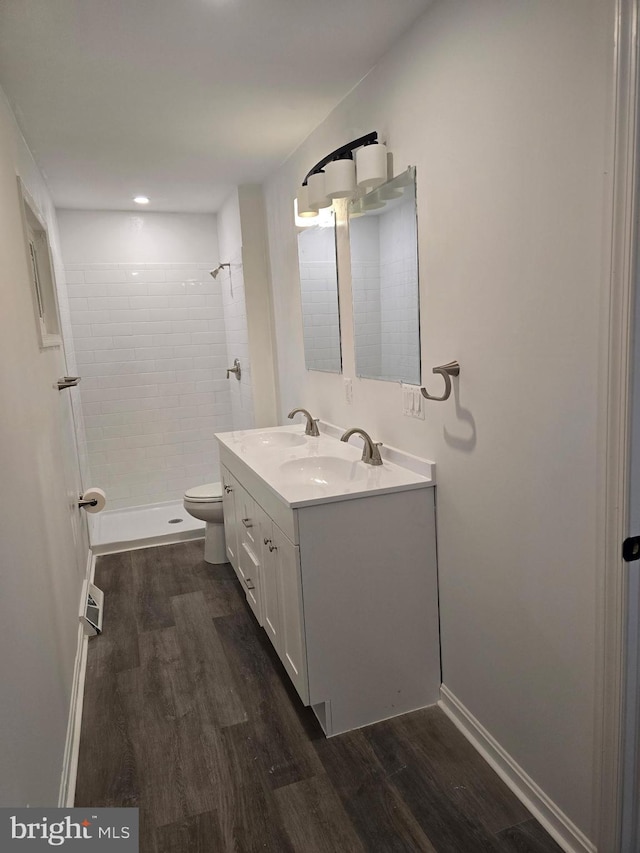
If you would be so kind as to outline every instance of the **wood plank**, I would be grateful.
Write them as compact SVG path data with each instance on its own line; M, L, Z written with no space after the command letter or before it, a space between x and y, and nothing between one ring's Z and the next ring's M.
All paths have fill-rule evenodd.
M332 786L326 776L322 775L300 781L278 789L273 793L286 830L294 850L316 853L364 853L365 849L357 835L350 820ZM379 846L375 850L387 850Z
M222 729L220 733L228 766L234 771L229 774L227 787L221 791L224 800L219 810L224 849L249 853L268 851L272 853L293 853L297 850L292 846L284 829L274 798L274 794L265 783L263 774L256 771L257 757L256 745L247 723Z
M517 825L502 830L497 835L501 845L499 849L505 853L562 853L562 849L558 845L535 819L530 819Z
M315 747L327 774L366 849L374 851L383 850L387 853L434 853L435 849L395 789L388 783L386 775L373 750L366 740L361 729L329 739L322 739L315 742Z
M213 620L233 672L248 718L257 753L257 761L270 786L276 788L321 773L323 769L306 731L313 727L317 737L323 735L312 711L302 705L266 635L246 608L242 612Z
M211 811L176 823L161 827L156 830L156 839L157 853L214 853L223 853L236 849L225 845L219 826L217 816Z
M126 707L117 688L117 675L113 663L118 659L109 641L103 637L98 637L90 642L90 653L87 666L87 686L91 692L84 699L75 802L76 806L135 807L139 805L139 769L137 765L135 749L131 738L130 723Z
M453 803L472 820L480 822L492 835L504 828L529 820L532 815L490 767L449 718L445 716L436 705L426 709L399 717L397 723L398 731L410 741L420 757L421 765L430 776L437 779Z
M131 552L100 556L96 559L95 583L104 593L103 634L89 642L89 660L94 649L100 646L102 656L108 651L111 658L108 667L113 673L139 666L138 646L136 633L131 628L135 618L130 586L132 575ZM108 666L104 660L102 666Z
M220 750L216 748L214 731L204 723L200 715L200 702L186 671L177 637L177 627L140 634L142 668L119 674L120 689L127 701L138 765L145 768L141 794L143 805L155 827L215 809L216 799L211 783L213 759L218 759Z
M149 631L173 626L173 617L170 605L170 595L178 593L174 581L174 572L168 562L169 558L164 548L150 548L131 552L132 566L132 598L138 632Z
M467 850L476 853L496 853L500 850L499 843L480 823L462 812L450 798L446 783L432 775L431 768L425 764L406 736L398 731L398 717L362 730L388 775L389 783L393 785L412 813L426 835L439 853L460 853Z
M190 680L193 694L200 702L203 719L209 718L220 726L236 725L248 719L234 678L202 592L196 592L177 596L171 599L173 617L176 624L184 669Z

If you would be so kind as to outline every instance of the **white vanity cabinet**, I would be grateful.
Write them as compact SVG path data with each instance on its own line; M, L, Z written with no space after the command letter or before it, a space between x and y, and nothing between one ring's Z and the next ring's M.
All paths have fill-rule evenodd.
M228 556L244 589L247 600L259 623L263 626L303 702L308 705L308 685L300 572L299 546L293 544L266 512L251 496L238 480L223 466L222 470L225 529Z
M419 484L394 491L301 502L294 506L244 458L226 445L222 434L220 444L228 554L254 613L271 641L303 702L313 708L327 736L337 734L435 703L439 699L440 677L434 490L423 485L427 478L418 476ZM393 474L390 464L387 472L364 472L369 479Z

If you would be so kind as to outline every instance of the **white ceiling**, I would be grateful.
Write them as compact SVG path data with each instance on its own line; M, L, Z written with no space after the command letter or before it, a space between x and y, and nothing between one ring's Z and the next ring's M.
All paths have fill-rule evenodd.
M47 178L57 207L131 210L134 194L146 194L153 200L148 210L215 211L236 184L261 181L286 158L427 7L431 0L0 0L0 83L9 98L28 143Z

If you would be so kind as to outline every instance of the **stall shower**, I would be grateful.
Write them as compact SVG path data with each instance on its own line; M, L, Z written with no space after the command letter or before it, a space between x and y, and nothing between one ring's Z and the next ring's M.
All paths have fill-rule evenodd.
M181 236L177 261L121 262L126 254L116 240L112 253L107 233L94 242L93 254L100 252L101 261L94 261L85 244L83 261L79 263L77 246L86 225L79 210L60 214L72 336L81 380L80 393L88 469L82 479L106 490L109 509L92 518L92 544L97 551L202 536L204 524L188 515L181 504L184 492L195 485L219 480L219 467L214 433L252 425L250 372L243 347L246 336L246 314L241 254L232 262L218 263L214 216L200 216L198 223L186 216L174 215L170 221L162 220L163 214L145 215L144 222L153 239L153 258L164 257L172 250L161 238L159 227L177 226ZM236 358L243 362L243 378L248 387L234 397L230 386L238 381L226 371ZM204 229L211 254L186 260L188 244L201 243ZM127 214L109 214L106 220L115 239L120 217L133 218ZM114 254L119 262L108 262Z

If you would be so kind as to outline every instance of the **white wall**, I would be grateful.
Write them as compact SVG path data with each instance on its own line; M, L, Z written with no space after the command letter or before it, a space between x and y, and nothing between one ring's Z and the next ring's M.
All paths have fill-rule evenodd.
M142 209L138 212L70 210L58 210L64 260L66 264L109 263L139 264L156 263L168 263L179 264L218 258L215 216L210 214L160 213Z
M212 434L232 428L229 384L225 377L227 354L221 278L214 280L208 273L218 262L216 219L214 215L75 211L59 211L59 217L68 288L70 313L79 371L82 375L81 392L92 481L107 491L110 509L181 499L187 488L219 479L217 447Z
M596 448L598 309L603 287L604 183L612 165L606 158L614 0L514 3L503 0L437 0L415 27L323 123L266 185L282 418L292 405L305 405L315 415L344 426L363 425L375 438L437 461L438 534L444 683L577 826L591 835L594 758L596 527ZM454 400L428 404L425 422L404 418L399 384L354 379L352 406L345 403L341 377L305 372L292 203L298 185L311 165L337 146L375 128L388 140L398 174L409 164L417 165L423 382L438 394L442 385L430 367L458 358L462 371ZM338 224L344 374L355 375L347 232L344 222Z
M0 456L0 570L2 593L0 597L0 805L57 805L78 633L78 609L82 576L87 557L86 521L76 505L79 482L69 391L59 392L54 381L74 368L71 351L67 363L62 348L39 349L15 174L19 174L47 223L60 295L65 295L54 211L44 182L16 126L6 100L0 90L0 393L2 402Z

